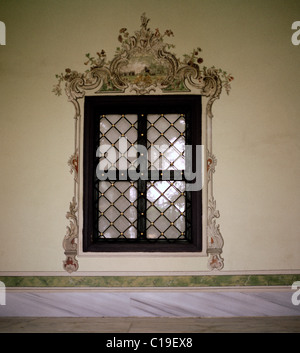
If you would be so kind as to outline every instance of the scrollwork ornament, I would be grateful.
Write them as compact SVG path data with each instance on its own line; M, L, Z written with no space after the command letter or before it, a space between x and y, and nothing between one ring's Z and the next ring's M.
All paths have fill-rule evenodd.
M208 267L211 269L216 269L220 270L224 265L224 261L221 255L224 242L220 229L219 225L216 224L216 218L220 218L220 214L216 207L216 202L212 196L212 199L208 200L208 218L207 227L208 247L207 252L209 256L208 263Z
M219 271L223 269L224 265L224 260L219 252L215 253L211 252L209 254L208 264L208 268L211 270L217 270Z
M120 28L118 39L122 45L116 49L116 53L111 62L107 60L105 51L102 49L94 58L90 53L86 54L87 60L84 65L90 65L89 69L82 74L68 68L65 72L55 76L59 82L54 86L53 91L56 95L61 95L62 91L61 86L62 82L66 82L65 88L68 98L76 105L77 99L83 98L86 90L98 88L97 93L124 93L126 90L130 92L134 91L138 94L148 94L156 89L166 92L190 92L188 85L198 90L200 94L209 97L209 103L206 108L211 117L211 107L215 99L219 98L223 86L228 94L231 88L230 83L233 79L232 75L220 69L214 67L208 68L202 65L201 48L194 49L191 54L185 54L182 61L169 51L175 45L164 42L164 38L174 36L172 30L166 30L162 35L158 28L153 31L148 26L149 20L144 13L141 17L141 25L140 30L135 32L134 36L130 36L126 28Z
M78 210L77 203L74 196L70 203L69 210L66 215L66 218L70 220L70 224L67 228L67 232L63 241L63 247L65 251L66 258L63 262L63 266L65 270L69 273L71 273L77 270L79 266L78 264L78 260L76 259L77 253L78 229L78 225L77 214Z
M210 182L212 177L212 174L215 173L215 169L217 164L217 160L214 154L212 154L208 149L207 152L207 168L208 182Z

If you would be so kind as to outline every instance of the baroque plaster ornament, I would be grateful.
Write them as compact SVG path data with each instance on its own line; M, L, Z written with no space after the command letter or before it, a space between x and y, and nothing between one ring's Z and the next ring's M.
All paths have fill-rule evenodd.
M74 196L70 203L69 210L66 215L66 218L70 220L70 224L67 228L67 232L64 238L63 243L63 247L65 250L66 259L64 260L63 265L64 269L68 272L71 273L78 269L78 260L76 259L77 253L78 228L77 213L78 211L77 204Z
M217 164L217 160L215 156L208 150L207 151L207 168L208 180L211 180L211 174L214 173L215 173L215 169Z
M79 231L78 218L79 190L81 186L79 182L80 170L80 126L79 121L82 114L81 102L87 93L95 95L135 94L140 95L177 93L182 94L192 93L202 95L208 98L205 111L206 125L211 127L206 130L206 143L210 148L207 153L207 184L205 189L207 193L207 242L208 268L220 270L223 266L223 260L220 255L222 253L223 239L214 218L219 217L212 192L212 175L215 171L216 157L211 153L212 137L211 130L212 116L212 105L220 96L223 87L228 95L233 77L225 71L212 67L202 66L203 60L201 56L202 49L198 47L179 59L171 50L176 46L165 42L165 38L175 36L171 30L167 30L162 34L159 29L152 30L148 27L149 19L142 13L140 29L131 36L126 28L121 28L118 35L119 45L112 60L108 60L106 53L102 48L94 57L90 53L86 54L86 60L85 64L88 68L83 73L67 68L64 73L56 75L58 82L54 86L52 91L59 97L62 93L62 83L68 100L75 106L75 151L68 161L70 172L74 174L74 195L67 218L71 221L63 242L66 258L63 267L70 273L78 269L78 262L76 258L78 251L78 241Z
M76 150L73 155L71 155L68 161L68 164L70 168L70 172L72 175L74 171L74 179L77 183L78 173L78 163L79 159L78 154L78 150Z

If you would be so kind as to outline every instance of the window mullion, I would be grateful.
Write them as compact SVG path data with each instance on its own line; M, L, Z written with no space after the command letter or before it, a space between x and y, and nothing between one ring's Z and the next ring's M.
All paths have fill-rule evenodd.
M141 163L138 167L141 176L138 181L138 195L137 206L138 220L137 224L138 230L138 239L146 239L146 218L147 200L146 196L147 190L147 180L143 180L147 177L148 164L147 155L148 154L144 152L147 150L147 115L144 113L138 113L138 136L137 140L138 148L139 160Z

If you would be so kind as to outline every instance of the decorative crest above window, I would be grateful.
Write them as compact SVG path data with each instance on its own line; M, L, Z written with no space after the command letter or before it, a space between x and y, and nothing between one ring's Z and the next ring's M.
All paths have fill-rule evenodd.
M209 97L212 102L219 97L223 86L229 94L233 77L225 71L211 67L202 66L201 48L194 49L190 54L185 54L182 60L168 50L176 46L164 42L165 37L170 37L174 35L171 30L166 30L162 35L158 29L152 30L148 27L149 20L144 13L141 17L140 30L135 32L135 36L130 36L126 28L120 29L118 39L120 46L116 48L116 54L112 60L108 60L104 50L97 52L95 57L90 54L86 54L87 60L84 64L90 66L83 74L67 68L64 73L57 75L58 83L54 86L53 91L57 96L62 94L61 83L66 81L65 90L68 97L75 105L78 98L82 98L87 90L96 90L96 94L131 93L144 94L157 93L185 93L197 89L197 93ZM211 116L211 104L207 106Z

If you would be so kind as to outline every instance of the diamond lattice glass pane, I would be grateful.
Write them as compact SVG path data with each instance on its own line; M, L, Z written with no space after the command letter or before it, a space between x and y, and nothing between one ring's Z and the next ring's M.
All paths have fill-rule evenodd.
M109 228L110 224L109 220L104 217L102 217L101 219L101 223L100 221L99 224L98 229L100 233L106 232L104 231Z
M159 230L154 227L155 226L150 226L147 230L147 238L150 239L155 239L159 238L160 234Z
M100 132L102 136L111 128L112 123L107 120L105 116L102 116L100 120Z
M120 236L118 235L120 235L118 231L115 227L112 226L110 227L109 228L105 230L104 235L105 238L116 238Z
M174 182L170 181L156 181L147 183L147 221L146 225L147 229L147 239L184 239L184 235L186 230L185 219L185 209L186 205L185 198L185 182L178 181Z
M186 231L185 230L185 218L184 216L180 216L174 223L174 224L177 228L179 230L182 232Z
M134 207L128 207L124 213L124 215L132 224L136 222L137 214L136 208Z
M165 215L171 222L175 222L180 216L181 213L179 209L178 209L174 206L171 205L167 210L166 209Z
M177 150L181 153L184 152L185 148L185 140L183 136L181 136L174 142L173 146L174 145Z
M109 114L100 116L100 122L99 126L100 130L100 140L99 144L102 154L101 169L116 169L123 170L128 169L133 161L128 156L128 151L131 146L136 145L137 139L137 115L131 114L123 115Z
M147 118L147 142L149 165L150 169L179 170L183 170L185 167L184 153L185 141L185 119L183 114L150 114Z
M118 139L120 136L119 132L114 128L111 128L105 135L106 139L112 143L116 143L118 140Z
M99 184L99 197L98 206L99 214L98 229L100 238L137 238L137 194L137 183L116 181L118 182L101 181Z
M160 212L156 207L152 206L152 202L150 207L148 204L147 213L147 219L148 219L150 223L154 223L160 216Z
M172 126L166 131L165 131L164 135L172 144L175 141L178 135L178 131Z
M183 115L181 115L179 119L178 119L174 122L174 126L177 130L181 132L185 132L185 119Z

